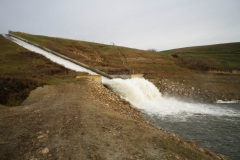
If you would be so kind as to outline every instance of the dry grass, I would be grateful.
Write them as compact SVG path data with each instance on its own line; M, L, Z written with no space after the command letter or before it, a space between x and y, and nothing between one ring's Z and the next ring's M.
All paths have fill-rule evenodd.
M62 82L72 81L76 81L75 76L76 74L80 74L66 68L55 63L54 63L43 56L33 52L29 52L29 51L25 49L11 41L6 39L2 36L0 36L0 63L1 61L0 70L0 103L5 105L12 106L20 105L25 98L29 95L30 91L34 89L39 86L46 84L52 84Z
M169 55L161 55L156 52L140 50L117 46L94 43L82 41L73 40L43 36L33 35L28 34L19 32L10 32L12 33L33 42L72 58L93 67L103 71L110 74L130 74L135 73L154 74L159 73L178 72L180 73L189 71L184 66Z
M156 83L163 78L182 83L187 86L191 86L205 90L213 90L219 95L232 95L237 98L240 97L240 84L239 86L240 79L240 75L213 74L206 71L205 70L209 68L221 69L217 66L223 67L225 69L230 69L226 66L232 66L231 70L238 67L240 63L239 58L239 43L212 46L188 48L161 52L156 52L134 49L118 46L95 43L51 37L27 34L28 33L14 32L10 32L16 35L55 51L100 70L101 70L109 74L124 74L143 73L145 78L149 79L153 79ZM215 67L211 67L209 64L213 65Z

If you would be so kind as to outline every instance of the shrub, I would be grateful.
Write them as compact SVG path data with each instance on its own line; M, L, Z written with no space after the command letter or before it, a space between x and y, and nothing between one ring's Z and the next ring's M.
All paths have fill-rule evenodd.
M176 58L180 57L176 54L171 55L172 57Z
M146 51L153 52L157 52L157 50L155 49L149 49Z
M186 57L182 58L181 56L180 60L186 65L188 66L186 67L193 69L208 70L210 68L208 64L204 61L200 59L198 59L191 57Z
M19 105L24 101L22 100L26 99L30 92L34 89L45 84L45 83L38 80L31 78L17 77L13 77L3 76L5 77L0 77L0 104L2 104L8 106L14 106Z

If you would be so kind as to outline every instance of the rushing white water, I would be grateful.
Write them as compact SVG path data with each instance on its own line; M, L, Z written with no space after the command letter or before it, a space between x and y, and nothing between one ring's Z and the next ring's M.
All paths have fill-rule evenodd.
M184 120L189 116L198 115L202 115L207 114L205 115L224 116L239 116L240 114L234 110L221 108L219 107L203 104L195 104L180 102L176 100L163 98L161 94L158 90L152 83L148 81L143 78L137 78L122 80L124 79L114 79L110 80L103 77L102 82L106 85L113 89L113 91L118 93L121 97L130 102L131 104L140 109L143 110L149 114L156 115L162 117L170 116L174 116L174 119L180 119ZM44 50L13 37L5 37L12 40L18 44L31 51L36 52L45 56L54 62L55 62L75 71L86 72L93 75L96 75L96 73L57 56Z
M173 119L181 120L185 120L187 117L197 115L202 115L225 116L239 116L240 114L239 112L232 109L225 109L220 107L214 106L207 104L195 104L182 102L172 99L163 98L161 94L155 86L151 83L143 78L135 78L131 79L125 79L127 80L119 79L115 79L109 80L104 82L104 84L120 95L123 98L139 109L143 110L149 114L155 115L163 118L166 117L172 116Z

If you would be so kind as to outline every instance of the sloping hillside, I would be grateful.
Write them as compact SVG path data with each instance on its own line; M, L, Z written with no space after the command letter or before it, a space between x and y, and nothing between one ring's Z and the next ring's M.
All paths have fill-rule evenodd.
M11 33L33 42L69 57L78 61L105 72L109 74L124 74L143 73L144 77L152 81L164 95L164 96L177 97L181 100L207 102L215 102L218 100L233 100L240 99L240 74L221 74L208 72L208 69L218 69L231 70L239 68L239 43L223 45L187 48L184 49L161 52L160 53L129 48L112 45L108 45L82 41L28 34L20 32L9 32ZM185 49L186 53L182 53Z
M196 68L206 70L212 69L219 70L224 70L229 71L236 70L240 70L240 42L235 42L237 43L218 44L216 45L200 46L183 48L164 51L163 51L159 53L164 54L171 55L179 60L185 64L190 68Z
M39 54L29 51L13 42L9 40L0 35L0 63L1 61L0 70L0 104L8 105L9 106L13 106L21 104L24 99L29 95L30 91L34 89L39 86L46 84L54 84L59 82L76 81L75 76L77 74L85 74L83 73L77 73L68 69L49 60L43 56Z
M89 42L59 38L27 34L28 33L14 32L9 32L33 42L55 51L72 58L88 65L103 71L110 74L131 74L135 73L154 74L160 74L158 73L166 74L169 72L176 72L181 73L190 72L178 63L175 59L168 55L162 55L155 52L141 50L122 47L114 45L109 45Z

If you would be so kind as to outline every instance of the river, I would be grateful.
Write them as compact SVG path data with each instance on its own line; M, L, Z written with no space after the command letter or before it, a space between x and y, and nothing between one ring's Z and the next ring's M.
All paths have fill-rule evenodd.
M128 101L136 107L141 110L145 119L167 131L173 132L183 138L189 140L193 140L199 145L220 154L225 155L235 160L240 160L240 135L239 137L240 129L240 104L236 103L222 104L201 104L181 102L174 99L163 98L156 87L151 83L144 79L129 79L125 80L119 79L114 79L104 83L115 92Z
M195 141L198 145L209 149L217 153L225 155L234 160L240 160L240 154L240 104L199 104L180 102L174 99L169 99L163 98L157 88L151 83L143 78L137 78L122 80L124 79L113 79L111 80L104 78L102 82L123 98L128 101L134 106L142 111L144 117L149 121L165 130L173 132L183 138L189 140ZM75 64L36 47L12 37L6 37L22 46L30 50L41 54L55 62L65 66L67 68L92 74L97 74L93 72Z
M184 120L175 119L175 115L167 116L150 115L145 111L144 117L152 123L162 128L167 131L173 132L183 138L189 140L195 141L198 145L206 148L220 154L225 155L232 159L236 160L240 160L240 126L239 128L240 123L240 119L239 115L240 109L240 104L220 104L222 105L217 104L211 105L213 104L204 104L208 107L211 106L218 109L222 109L228 111L232 111L239 114L227 115L214 115L201 113L186 117L185 116Z

